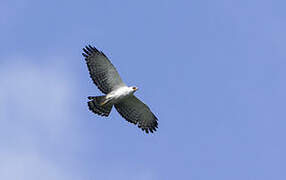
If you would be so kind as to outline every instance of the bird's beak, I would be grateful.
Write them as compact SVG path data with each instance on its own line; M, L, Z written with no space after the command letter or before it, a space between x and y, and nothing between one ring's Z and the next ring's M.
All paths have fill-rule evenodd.
M137 89L139 88L135 87L135 91L139 90Z

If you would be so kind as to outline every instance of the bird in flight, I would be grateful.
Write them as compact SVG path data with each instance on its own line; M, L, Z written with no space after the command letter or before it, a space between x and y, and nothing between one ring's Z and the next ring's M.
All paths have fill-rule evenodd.
M140 128L147 133L151 132L152 134L158 127L158 120L156 116L151 112L150 108L135 96L134 93L139 89L134 86L128 87L122 80L116 69L105 54L94 47L89 45L83 48L84 53L81 54L85 57L86 62L89 72L91 78L100 91L106 95L99 96L89 96L88 106L91 111L96 114L107 117L110 113L113 106L115 106L115 108L123 118L125 118L127 121L136 125Z

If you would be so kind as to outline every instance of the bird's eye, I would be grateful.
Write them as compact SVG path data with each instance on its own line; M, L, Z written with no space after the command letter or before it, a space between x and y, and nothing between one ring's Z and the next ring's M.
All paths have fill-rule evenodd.
M133 91L134 90L138 89L136 87L132 87Z

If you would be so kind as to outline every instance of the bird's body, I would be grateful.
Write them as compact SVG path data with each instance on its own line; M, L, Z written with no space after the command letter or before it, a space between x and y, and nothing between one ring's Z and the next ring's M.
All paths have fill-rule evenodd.
M88 102L89 109L96 114L103 116L108 116L114 106L121 116L125 118L129 122L139 125L137 126L146 132L146 133L155 131L158 126L157 117L150 111L149 107L137 98L134 93L138 88L133 86L129 87L124 83L115 68L104 53L91 46L87 46L82 50L84 50L83 57L84 55L87 64L90 75L93 81L97 86L105 95L101 96L89 96L88 99L92 101Z
M124 87L119 87L119 88L112 91L106 95L106 100L107 98L108 102L110 102L114 104L128 97L129 96L133 95L136 90L135 91L134 87L122 86Z

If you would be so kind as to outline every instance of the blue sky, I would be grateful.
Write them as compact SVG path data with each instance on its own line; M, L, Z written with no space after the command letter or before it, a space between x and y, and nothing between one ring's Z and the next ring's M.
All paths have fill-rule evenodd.
M23 179L40 180L125 179L151 180L180 179L213 180L270 179L286 179L286 154L285 132L286 124L286 88L285 84L286 70L286 22L285 1L248 0L234 1L219 0L215 1L206 0L194 1L173 0L117 1L112 0L100 1L58 1L12 0L0 2L0 136L0 179L22 180ZM109 57L126 83L141 88L135 94L147 103L159 119L159 130L154 134L145 134L135 126L126 122L114 109L108 119L93 115L86 106L87 96L101 94L88 76L87 68L81 53L83 47L88 44L94 45Z

